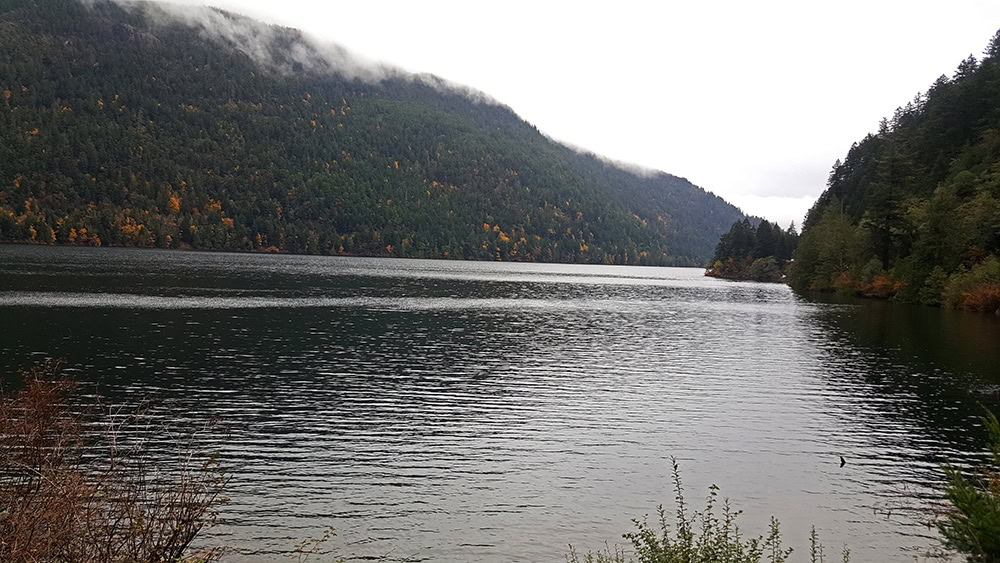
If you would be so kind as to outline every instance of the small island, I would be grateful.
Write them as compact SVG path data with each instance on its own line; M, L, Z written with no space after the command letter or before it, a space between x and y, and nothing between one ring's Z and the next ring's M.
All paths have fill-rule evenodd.
M767 282L784 282L786 275L786 270L796 249L799 237L793 221L785 231L778 225L761 219L755 227L748 218L734 223L729 231L722 236L716 248L711 267L707 269L706 275L725 279Z

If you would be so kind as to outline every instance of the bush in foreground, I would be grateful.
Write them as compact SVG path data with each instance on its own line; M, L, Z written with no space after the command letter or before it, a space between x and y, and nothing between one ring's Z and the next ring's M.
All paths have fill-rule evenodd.
M96 410L72 408L67 400L73 384L58 377L58 365L50 363L22 374L26 378L20 391L0 394L0 562L39 561L142 561L147 562L214 561L222 557L221 549L192 550L192 543L200 532L214 523L227 477L218 470L213 458L198 462L193 449L170 465L151 465L144 434L130 433L124 424L136 421L135 417L97 416Z
M636 530L623 536L632 543L632 554L628 555L619 547L605 549L597 552L589 552L581 558L571 544L567 558L568 563L625 563L631 561L644 563L786 563L793 549L783 547L779 522L772 517L767 536L744 537L735 521L743 511L734 511L727 500L723 500L719 514L718 486L710 486L705 510L689 514L683 491L678 462L672 458L672 478L674 486L676 507L675 522L672 529L662 505L658 506L658 519L654 526L646 520L633 520ZM810 562L817 563L825 561L824 549L814 528L810 536ZM849 552L845 546L841 559L846 563L850 560Z
M968 476L956 469L946 469L949 483L946 493L952 508L938 524L946 546L967 556L971 563L1000 563L1000 422L991 412L984 420L990 439L991 464Z

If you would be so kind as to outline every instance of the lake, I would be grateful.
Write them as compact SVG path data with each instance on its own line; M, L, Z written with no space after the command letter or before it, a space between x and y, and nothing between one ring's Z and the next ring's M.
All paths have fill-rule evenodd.
M773 513L801 558L813 523L834 559L847 543L856 562L909 561L933 545L936 532L925 524L941 496L942 464L980 462L984 439L978 402L997 403L969 391L1000 380L1000 318L883 302L799 296L785 286L706 279L698 269L409 260L0 245L0 365L5 375L48 358L64 358L72 374L118 404L148 404L151 413L192 429L217 416L225 426L206 438L234 474L222 525L210 539L237 547L235 560L272 561L332 525L338 535L326 545L343 557L427 561L562 561L569 542L585 550L621 541L633 517L654 513L657 503L672 505L669 457L678 457L689 503L698 508L713 482L743 511L742 529L761 534Z

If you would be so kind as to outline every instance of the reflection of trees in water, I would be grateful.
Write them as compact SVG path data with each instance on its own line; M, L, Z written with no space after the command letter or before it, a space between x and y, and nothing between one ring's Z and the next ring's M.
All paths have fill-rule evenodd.
M996 381L1000 359L1000 321L983 315L873 300L842 299L826 295L815 299L838 305L811 310L800 330L820 329L818 348L826 382L858 400L844 405L849 415L880 429L887 424L912 431L893 433L893 440L913 446L903 448L934 469L941 463L976 459L982 447L985 436L980 427L981 403L996 407L996 403L969 391L985 382Z
M985 434L978 419L983 413L976 397L969 392L970 386L996 375L990 367L1000 360L996 346L987 342L1000 342L1000 322L965 313L878 301L844 300L829 296L818 296L824 304L801 307L795 330L809 337L817 365L810 371L830 391L822 391L825 412L837 414L829 419L829 446L846 451L846 470L864 483L866 498L876 515L901 524L897 532L913 538L913 548L922 553L928 538L938 537L934 528L924 527L946 506L944 465L975 465L981 462Z

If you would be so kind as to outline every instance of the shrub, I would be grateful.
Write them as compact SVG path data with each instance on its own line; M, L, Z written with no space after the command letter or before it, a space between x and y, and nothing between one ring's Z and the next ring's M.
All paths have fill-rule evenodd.
M948 279L947 275L941 266L936 266L929 274L919 292L919 301L923 304L933 306L937 306L941 304L941 297Z
M949 306L988 312L1000 310L1000 261L993 255L969 269L962 268L950 277L944 291L944 300Z
M755 259L749 267L746 275L750 280L765 282L780 282L783 276L782 272L776 260L772 255L767 257Z
M863 284L870 284L877 276L886 276L886 271L883 269L881 260L877 258L873 257L863 266L859 274L860 280Z
M887 299L897 294L904 285L900 282L894 280L888 276L884 275L876 275L870 283L860 289L863 296Z
M1000 282L977 285L970 290L961 293L958 305L962 308L980 312L995 312L1000 314Z
M990 437L991 464L970 476L966 476L963 472L952 468L945 470L950 482L945 494L953 507L937 525L945 541L945 546L966 555L969 561L975 563L1000 563L1000 422L992 413L983 419Z
M783 547L779 522L772 516L767 536L744 538L735 520L743 511L733 511L728 500L722 500L721 514L717 513L719 503L717 486L711 485L704 511L689 515L681 481L678 462L672 458L672 478L674 486L676 509L675 522L672 531L662 504L657 508L658 517L655 525L650 525L647 519L633 520L636 530L622 536L632 543L633 556L628 556L623 549L607 547L602 551L588 553L581 559L571 544L567 558L568 563L624 563L629 560L642 563L760 563L764 561L771 563L786 563L793 549ZM823 547L814 528L810 537L810 562L819 563L824 560ZM845 547L842 561L849 562L849 551Z
M137 422L137 417L99 416L97 409L71 408L68 402L73 383L58 378L58 365L50 363L27 372L22 390L0 395L0 553L0 560L7 562L34 561L214 561L221 557L221 548L195 551L190 547L200 532L214 523L227 477L220 472L213 457L200 460L193 448L171 464L152 465L146 441L135 436L126 425Z
M857 292L858 284L850 272L845 270L837 273L833 278L828 288L822 288L818 285L814 285L815 289L826 290L832 289L841 294L853 294Z

